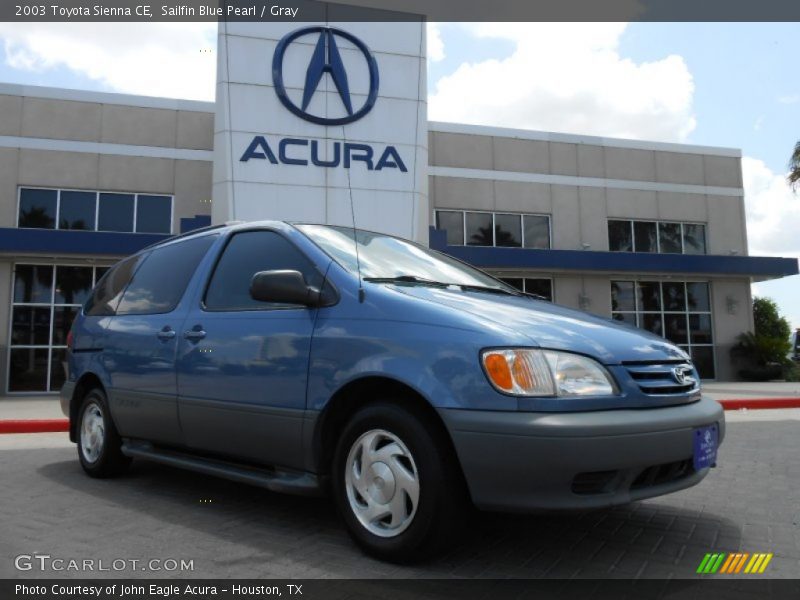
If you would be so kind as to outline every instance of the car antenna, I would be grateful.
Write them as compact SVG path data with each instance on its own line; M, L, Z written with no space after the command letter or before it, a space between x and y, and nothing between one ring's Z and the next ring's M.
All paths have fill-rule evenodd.
M358 245L356 221L351 179L350 169L346 167L348 186L349 202L350 204L355 251L357 270L359 288L358 289L358 298L360 303L364 303L365 291L363 287L363 280L361 270L359 250ZM342 125L343 148L344 152L348 151L347 139L344 125Z

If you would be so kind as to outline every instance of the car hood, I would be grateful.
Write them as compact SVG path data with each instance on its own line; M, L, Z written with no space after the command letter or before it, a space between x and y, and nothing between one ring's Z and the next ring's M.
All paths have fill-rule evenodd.
M403 285L393 287L402 293L415 298L444 305L456 311L469 314L478 321L487 320L530 338L534 345L546 348L576 352L591 356L605 364L617 364L630 361L686 360L686 356L679 348L662 338L630 326L526 296L514 296L491 293Z

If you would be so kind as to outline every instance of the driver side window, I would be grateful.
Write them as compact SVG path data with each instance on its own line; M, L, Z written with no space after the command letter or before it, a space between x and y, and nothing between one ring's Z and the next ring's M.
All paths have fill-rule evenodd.
M228 243L214 270L204 298L204 308L211 311L252 310L293 306L284 304L259 302L250 297L250 285L253 275L260 271L281 270L296 270L303 274L308 285L321 288L324 279L308 258L288 240L274 231L260 230L258 231L247 231L235 234Z

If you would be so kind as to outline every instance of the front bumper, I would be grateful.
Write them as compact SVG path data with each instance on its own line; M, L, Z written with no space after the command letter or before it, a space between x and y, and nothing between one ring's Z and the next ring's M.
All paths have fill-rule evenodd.
M616 505L672 492L695 485L708 474L709 469L694 471L692 465L694 428L718 423L720 444L726 434L723 407L708 397L692 404L660 408L567 413L538 413L440 409L440 413L450 433L474 503L481 509L520 511L593 508Z

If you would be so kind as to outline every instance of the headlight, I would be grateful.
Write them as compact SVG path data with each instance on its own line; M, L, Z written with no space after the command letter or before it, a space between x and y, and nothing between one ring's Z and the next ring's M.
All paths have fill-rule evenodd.
M491 349L483 352L481 357L488 379L501 392L518 396L557 396L561 397L595 395L613 395L619 393L616 384L607 371L597 362L589 358L572 353L548 350L532 349Z

